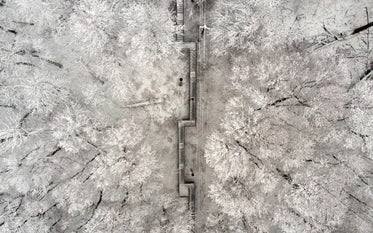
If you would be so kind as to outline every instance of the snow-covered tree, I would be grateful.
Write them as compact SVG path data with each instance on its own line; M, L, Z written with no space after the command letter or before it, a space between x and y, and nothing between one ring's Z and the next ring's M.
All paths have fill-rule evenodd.
M128 7L121 9L121 15L124 23L119 33L119 39L120 45L126 48L125 54L133 59L137 63L152 63L171 56L175 56L175 52L177 52L177 48L174 44L174 35L176 27L173 21L172 22L171 12L165 9L167 5L163 3L158 3L150 1L146 4L140 1L139 3L130 4Z
M131 201L127 201L125 205L112 206L99 209L92 220L84 227L84 232L106 232L109 230L116 232L168 232L173 233L180 232L184 233L191 232L193 224L192 216L190 212L187 208L186 200L180 200L176 194L158 196L153 190L153 195L151 199L145 198L135 202Z
M206 145L205 152L206 161L213 169L218 179L210 187L210 197L221 207L221 211L246 226L246 230L264 232L277 228L287 232L331 232L346 227L344 222L352 212L363 216L359 220L370 226L369 216L364 216L365 207L361 202L370 201L369 194L365 191L369 186L368 176L371 165L366 164L367 160L363 147L352 146L354 140L362 140L360 146L370 134L369 112L358 108L357 103L364 105L370 104L357 99L357 94L353 94L355 101L350 102L350 87L352 80L349 74L345 60L328 50L312 54L303 54L296 52L287 53L282 50L269 50L262 49L260 58L249 60L241 57L234 60L228 89L231 96L227 103L224 115L221 120L220 128L211 134ZM356 220L348 225L349 229L357 229ZM346 104L352 107L351 112L346 109ZM354 87L360 90L362 82ZM355 127L364 125L364 131ZM366 123L360 122L366 118ZM343 122L350 122L351 126ZM368 87L365 92L369 94ZM368 116L363 117L362 112Z
M99 55L106 50L110 50L110 41L116 36L115 32L117 26L116 21L119 20L114 8L114 3L110 1L94 0L82 0L73 6L73 12L69 18L66 26L72 33L75 38L71 38L73 43L76 39L84 52L91 56L95 56Z
M147 102L156 102L145 106L146 109L155 120L162 121L173 116L177 113L173 104L174 96L180 95L177 91L177 77L185 71L180 52L174 44L174 33L177 27L172 20L172 14L168 9L168 2L140 1L130 1L118 2L95 0L86 0L74 5L73 9L77 9L64 21L61 32L71 36L61 36L60 43L70 49L76 60L74 64L80 64L80 69L87 71L83 75L89 77L105 89L104 95L112 98L113 102L122 106L131 106L136 103ZM82 75L81 72L75 75ZM180 68L175 70L175 66ZM89 94L85 91L84 95Z
M55 119L51 122L50 127L53 136L58 141L58 145L62 148L68 152L75 153L79 152L82 149L86 149L97 140L96 135L97 131L95 130L99 125L90 113L77 104L73 104L66 107L63 111L56 114Z
M17 145L21 144L24 139L28 136L28 132L23 128L21 124L22 117L17 114L12 112L13 111L3 111L2 116L3 121L2 121L0 130L0 134L1 150L5 150L5 151L10 148L14 149Z
M275 37L283 39L288 33L280 27L272 27L272 25L277 25L277 21L281 22L278 17L283 15L278 14L281 9L282 0L250 1L241 0L235 1L219 0L214 3L213 8L210 13L211 15L211 30L208 31L208 34L211 38L213 54L220 56L221 55L230 55L241 54L247 52L255 51L257 47L262 46L274 47L274 44L279 44Z
M132 117L140 115L136 109L122 107L135 103L161 100L162 107L148 106L149 116L157 115L161 121L175 114L176 108L167 108L178 94L176 77L185 70L175 71L173 65L182 63L179 54L172 44L174 26L166 2L142 1L107 1L95 0L73 1L36 0L31 3L27 1L0 1L0 103L2 124L0 130L1 149L0 166L0 205L0 232L54 232L67 231L106 232L111 230L121 232L190 232L192 220L185 201L179 202L175 194L168 196L162 186L163 181L159 177L159 156L146 140L147 124L140 124L140 120ZM138 40L134 40L124 33L130 30Z
M237 52L244 50L252 50L255 46L255 39L261 32L261 24L259 19L255 15L255 10L253 4L250 2L242 0L238 1L226 1L222 0L216 2L215 8L212 12L212 28L210 32L212 42L214 45L214 54L220 55Z
M351 115L347 121L350 128L349 130L355 135L354 139L351 138L348 144L349 148L353 148L358 145L359 145L369 158L372 159L373 142L371 137L373 128L372 115L372 101L373 87L371 81L365 79L356 84L350 92L351 99L345 106L345 108L349 109Z
M1 104L5 106L11 106L20 110L33 111L47 114L54 110L59 105L67 102L69 98L69 94L64 85L66 84L62 78L50 72L42 72L38 69L27 67L20 67L10 72L9 70L2 72L1 79L3 84L0 88Z

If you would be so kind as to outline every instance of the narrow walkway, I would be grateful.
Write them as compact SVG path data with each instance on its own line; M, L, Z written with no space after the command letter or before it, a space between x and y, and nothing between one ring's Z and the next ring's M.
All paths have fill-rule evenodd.
M184 197L188 198L189 208L192 212L194 217L195 213L195 185L194 180L186 180L185 177L186 154L185 153L185 127L196 127L196 122L197 90L197 43L195 42L184 42L184 30L178 32L176 36L177 46L183 49L187 49L189 53L189 100L189 119L183 120L178 121L178 177L178 183L179 193L180 197ZM184 26L184 0L177 0L177 25Z

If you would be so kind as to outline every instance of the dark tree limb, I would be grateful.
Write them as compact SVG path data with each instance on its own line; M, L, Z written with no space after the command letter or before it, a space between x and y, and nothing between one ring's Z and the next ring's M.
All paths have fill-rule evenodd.
M28 112L20 119L18 128L22 128L22 127L24 123L28 116L29 118L30 114L34 111L32 110Z
M8 33L13 33L11 34L17 35L18 32L16 30L12 29L6 29L2 26L0 24L0 29Z
M16 23L22 25L28 25L32 26L35 24L33 23L27 22L17 21L13 21L13 23Z
M373 22L371 22L363 26L357 28L353 30L354 31L350 34L352 35L356 34L368 29L373 26Z
M30 217L34 218L39 217L44 217L46 213L56 207L58 207L56 206L60 203L56 203L54 204L45 210L41 212L40 212L37 214Z
M285 172L278 168L276 168L276 170L281 176L282 177L290 184L291 184L293 180L290 174L289 173L285 173Z
M19 203L14 212L17 212L19 210L23 203L23 196L19 197L21 198Z
M7 137L9 138L4 138L0 139L0 143L3 143L14 138L15 137Z
M30 52L31 56L37 58L50 64L56 66L61 69L62 67L63 69L63 65L57 62L41 57L38 55L37 55L35 50L34 50Z
M369 65L369 61L370 45L370 37L369 39L370 34L369 27L367 30L367 39L366 43L367 47L367 62L366 66L368 70ZM369 24L369 14L368 9L369 8L365 7L366 14L367 24Z
M238 140L236 140L236 142L238 145L239 146L244 149L247 153L256 159L257 161L252 160L253 163L259 168L260 168L259 164L259 162L261 166L263 165L263 161L256 155L254 154L246 147Z
M276 106L276 105L289 99L291 98L289 97L283 97L285 98L278 99L272 103L267 106Z
M367 80L372 77L373 73L372 70L373 72L373 64L372 62L370 66L371 67L367 66L367 69L358 79L351 83L351 84L348 89L348 92L354 88L360 81Z
M86 162L81 170L77 172L73 175L72 176L67 178L56 184L51 183L48 190L47 191L40 199L41 200L48 194L56 188L56 187L65 182L68 180L74 179L74 178L83 173L89 164L95 160L100 153L97 153L96 155L87 162Z
M50 157L54 156L57 152L61 151L63 149L60 147L58 147L55 149L47 155L46 156L46 157Z
M87 162L85 164L82 169L69 178L70 179L72 179L81 174L84 172L88 165L96 159L98 155L102 154L101 153L97 153L96 155Z
M89 66L88 64L82 63L85 61L80 61L80 62L86 69L93 79L97 81L102 85L105 84L105 81L100 77L93 71L92 70Z
M91 172L83 181L84 184L88 179L89 181L90 177L95 173Z
M12 105L0 104L0 107L9 108L16 109L16 106L14 105Z
M33 64L28 62L16 62L16 65L23 65L33 67L37 67Z
M37 147L35 148L29 152L24 156L23 156L18 164L19 167L22 166L24 160L31 154L35 151L39 149L41 147Z
M308 107L312 107L308 104L307 103L307 102L301 99L296 95L294 95L294 97L298 102L301 106Z
M316 50L328 45L330 45L339 41L345 41L362 32L363 31L367 30L371 27L373 26L373 22L371 22L364 25L362 26L346 32L337 34L332 33L328 30L327 30L325 26L323 27L329 36L325 39L322 40L322 41L315 44L311 46L312 51L313 50Z
M350 209L350 205L345 203L342 199L340 202L343 206L344 206L348 208L351 212L362 220L365 221L364 217L362 216L365 216L369 218L370 221L372 217L368 214L364 213L365 212L360 213L357 211L351 208ZM336 199L340 199L328 189L321 184L317 182L315 183L331 196ZM344 188L343 191L345 191Z
M17 35L18 32L17 31L12 29L9 29L6 31L15 35Z
M291 213L300 218L302 218L304 223L309 225L311 228L312 230L314 227L314 226L311 222L306 219L307 218L303 216L294 209L292 208L287 209L291 212L289 213Z
M103 194L103 192L104 191L100 190L99 197L98 201L95 203L93 207L94 207L90 217L87 221L77 228L77 232L79 232L83 227L89 223L94 216L96 212L97 209L101 203Z
M365 202L361 200L355 196L350 193L349 193L346 191L345 191L349 196L350 197L355 200L361 204L363 204L365 206L369 207L369 205ZM370 208L372 208L371 206Z
M370 78L372 74L373 66L372 64L372 67L371 67L364 72L364 76L363 74L359 79L360 81L363 80Z
M62 217L57 220L51 225L50 230L52 230L62 219Z
M332 157L337 161L342 164L349 169L358 177L360 181L366 185L369 185L367 181L359 174L358 173L355 169L350 166L344 161L341 160L334 155Z

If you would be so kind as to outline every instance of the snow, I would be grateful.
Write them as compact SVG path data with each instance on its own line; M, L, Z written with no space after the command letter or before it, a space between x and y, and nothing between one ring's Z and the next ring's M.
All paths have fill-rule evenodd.
M204 138L205 168L201 175L205 182L201 196L203 208L196 215L201 217L196 221L201 232L327 232L344 231L369 232L373 223L370 213L361 203L371 203L371 198L364 190L371 188L371 179L364 179L373 168L367 152L370 135L370 109L356 106L349 110L351 103L364 103L355 94L362 95L371 89L359 88L371 81L358 80L371 65L371 50L367 45L367 31L353 38L349 37L328 44L334 34L349 32L355 28L367 24L366 11L371 12L371 1L282 1L277 5L270 1L231 1L217 0L210 3L207 13L207 25L212 27L207 37L208 67L204 79L220 80L220 82L209 82L209 88L216 91L205 93L213 97L205 108L213 112L220 109L212 118L205 118L210 130ZM358 134L352 129L358 125L362 127ZM225 97L217 97L223 89Z
M1 197L0 232L53 232L68 231L91 232L162 232L190 232L192 219L185 200L180 200L176 194L176 167L174 162L176 153L176 121L186 113L187 86L178 86L179 78L186 73L186 58L173 42L175 27L168 9L169 1L155 2L141 2L133 1L119 2L92 0L75 2L39 0L31 3L27 1L7 1L0 7L1 27L0 74L1 118L3 123L1 127L1 184ZM174 176L170 176L169 170L175 170ZM148 102L144 105L135 105L140 102Z
M185 42L199 42L198 58L207 60L205 65L197 64L197 127L186 129L186 179L196 183L196 232L368 232L373 228L372 195L373 114L372 109L372 28L355 35L348 35L353 29L365 25L372 20L373 5L371 0L292 0L230 0L184 1L184 27L175 26L175 12L170 12L176 1L114 1L92 0L71 1L53 0L7 0L0 3L0 210L0 232L190 232L195 222L185 199L178 198L177 133L178 120L188 118L189 81L189 54L175 44L175 33L184 29ZM200 9L197 4L204 4L207 29L202 39L199 34Z

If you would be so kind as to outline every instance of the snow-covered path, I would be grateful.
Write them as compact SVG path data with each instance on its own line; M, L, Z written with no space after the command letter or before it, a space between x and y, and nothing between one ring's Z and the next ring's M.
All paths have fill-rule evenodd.
M189 206L194 215L195 209L195 191L194 174L190 175L191 174L186 175L186 162L191 160L185 157L193 156L185 153L185 143L186 145L185 136L185 127L196 127L197 105L198 101L197 90L197 42L186 42L184 36L185 31L183 30L176 35L177 42L177 46L179 46L183 49L187 49L189 54L189 100L189 110L188 119L183 119L178 122L178 177L178 183L179 193L180 197L187 197L189 201ZM184 0L177 0L177 24L184 27L184 12L186 5L184 5ZM191 172L192 174L194 170L190 168ZM190 33L189 31L186 33Z

